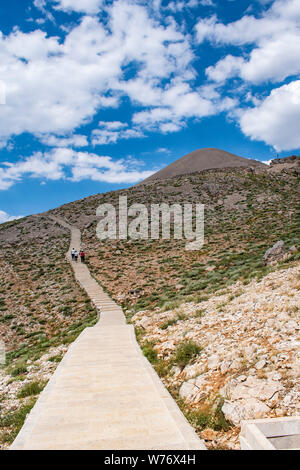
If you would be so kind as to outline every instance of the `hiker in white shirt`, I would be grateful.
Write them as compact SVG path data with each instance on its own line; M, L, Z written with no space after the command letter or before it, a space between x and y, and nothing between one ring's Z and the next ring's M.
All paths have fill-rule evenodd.
M73 248L71 251L72 260L74 260L75 249Z

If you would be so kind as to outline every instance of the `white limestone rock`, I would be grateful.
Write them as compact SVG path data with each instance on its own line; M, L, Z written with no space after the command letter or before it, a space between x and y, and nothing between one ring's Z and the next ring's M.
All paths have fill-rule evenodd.
M195 377L199 375L202 371L203 370L203 366L200 364L193 364L185 367L184 371L185 377L186 379L190 379Z
M255 366L256 369L259 370L263 369L265 367L266 363L267 362L263 359L259 361L258 361Z
M252 398L256 398L260 400L268 400L274 397L275 394L283 389L281 382L262 380L258 379L250 375L244 383L238 383L237 379L233 379L226 384L220 391L222 395L232 401L245 399Z
M250 399L231 402L226 400L222 408L225 418L230 421L235 425L238 426L242 420L257 419L264 417L270 410L268 406L262 402L254 398L248 398Z
M161 352L173 351L175 348L175 343L172 339L161 344L160 347Z
M218 369L220 363L219 356L216 354L213 355L208 358L207 366L209 368L207 369L214 370Z
M199 389L195 386L194 381L194 379L191 380L187 382L184 382L181 386L179 391L179 395L180 397L189 401L192 401Z

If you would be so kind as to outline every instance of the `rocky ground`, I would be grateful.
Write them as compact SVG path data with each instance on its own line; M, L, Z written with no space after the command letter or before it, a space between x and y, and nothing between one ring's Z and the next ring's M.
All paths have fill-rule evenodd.
M163 312L159 310L138 312L131 318L140 333L141 345L151 345L159 360L164 362L165 369L163 380L176 397L184 403L184 408L194 421L200 435L210 447L235 449L239 448L238 436L241 419L252 419L270 416L275 417L300 414L300 305L299 301L300 279L300 263L292 267L276 271L263 278L260 282L252 281L246 286L239 282L199 303L186 303L176 309ZM187 363L183 360L178 365L178 347L193 342L200 348L192 358L187 354ZM227 421L220 424L215 417L218 406ZM158 369L162 370L161 362Z
M39 394L46 385L67 350L67 345L62 345L55 348L50 348L47 353L43 355L37 360L28 360L22 369L17 370L17 375L15 372L18 365L2 371L0 374L0 410L1 414L0 427L0 450L8 449L11 443L19 431L27 414L35 402Z

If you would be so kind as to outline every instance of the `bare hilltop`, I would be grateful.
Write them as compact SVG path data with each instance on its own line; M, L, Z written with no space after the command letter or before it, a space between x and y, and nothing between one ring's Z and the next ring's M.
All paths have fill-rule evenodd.
M220 149L214 148L203 148L194 151L182 157L177 160L148 178L139 184L143 184L155 180L172 178L173 177L207 170L245 167L243 168L259 167L263 167L267 166L257 160L241 157Z

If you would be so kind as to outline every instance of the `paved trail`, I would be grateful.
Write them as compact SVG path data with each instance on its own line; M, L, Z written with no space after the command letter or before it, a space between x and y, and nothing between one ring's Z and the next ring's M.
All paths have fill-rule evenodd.
M205 446L185 419L183 415L149 363L142 354L135 338L133 326L127 325L121 308L108 296L91 276L87 266L79 262L73 264L75 276L100 312L100 321L93 328L86 328L71 346L32 410L11 449L88 449L111 450L155 449L157 450L194 449L204 450ZM62 225L71 230L71 248L80 249L81 232L60 219L52 217Z

